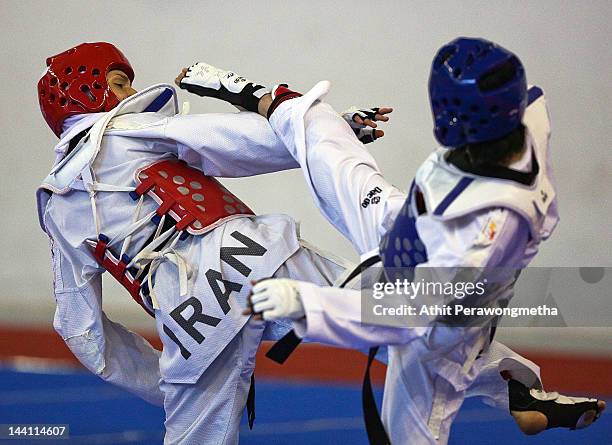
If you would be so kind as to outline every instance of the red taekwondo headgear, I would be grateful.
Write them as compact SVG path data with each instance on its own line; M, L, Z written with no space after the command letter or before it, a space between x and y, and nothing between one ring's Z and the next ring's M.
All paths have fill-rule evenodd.
M40 107L44 118L58 138L62 131L62 124L67 117L78 114L109 111L119 103L118 99L110 89L106 79L107 73L114 69L122 70L132 82L134 78L134 72L129 62L120 50L110 43L98 42L94 43L84 43L46 59L47 70L38 83L38 94Z

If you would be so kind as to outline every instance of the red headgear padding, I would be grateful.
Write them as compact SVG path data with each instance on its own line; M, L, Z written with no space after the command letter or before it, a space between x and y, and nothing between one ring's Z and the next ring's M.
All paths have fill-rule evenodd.
M38 94L41 111L46 121L58 138L62 131L62 124L67 117L78 114L108 111L115 107L119 102L118 98L112 93L106 80L106 76L109 71L115 69L121 70L133 81L134 73L130 63L120 50L110 43L98 42L94 43L84 43L54 56L47 58L46 63L48 68L38 83Z

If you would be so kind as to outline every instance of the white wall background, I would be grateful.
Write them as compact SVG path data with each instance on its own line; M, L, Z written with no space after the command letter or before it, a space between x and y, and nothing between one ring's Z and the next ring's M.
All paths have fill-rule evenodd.
M199 60L236 71L252 79L271 84L284 81L303 91L322 78L334 83L328 99L339 111L353 104L394 106L395 110L385 139L371 146L382 170L393 183L405 187L419 164L434 147L426 86L431 57L439 46L459 35L487 37L518 53L525 64L530 82L543 86L548 96L553 122L553 152L563 222L536 260L537 265L612 266L611 209L612 157L609 133L612 110L610 75L612 64L608 28L612 10L611 1L385 1L230 1L66 1L0 0L1 71L0 136L0 202L2 213L0 272L0 319L6 323L47 322L51 317L53 302L47 242L37 223L33 192L50 167L55 139L39 113L35 86L47 57L84 41L110 41L122 49L136 70L136 89L160 82L171 82L181 67ZM349 245L319 216L297 171L254 178L226 181L233 190L260 213L285 212L300 220L304 237L325 248L352 257ZM105 297L112 311L133 324L147 323L126 293L109 283ZM231 111L231 107L218 101L202 99L179 92L180 100L191 100L192 112ZM549 333L512 335L513 341L555 347ZM564 344L576 347L592 342L593 333L563 330ZM598 331L597 347L609 348L610 331Z

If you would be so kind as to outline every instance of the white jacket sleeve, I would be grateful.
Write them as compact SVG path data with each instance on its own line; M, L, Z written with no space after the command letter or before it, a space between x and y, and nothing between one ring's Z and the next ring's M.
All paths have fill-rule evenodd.
M160 352L154 349L145 339L108 319L102 310L102 274L95 274L85 283L78 286L77 281L73 275L73 268L56 244L52 243L52 251L54 275L54 291L57 305L54 320L54 328L64 340L68 347L83 365L101 378L127 390L155 405L163 405L163 395L158 386L160 378L159 361Z
M310 283L300 282L299 287L300 297L305 310L306 317L293 323L294 330L298 336L308 340L334 346L356 349L362 349L380 345L405 344L424 333L424 329L402 328L362 323L361 318L361 305L362 292L358 290L328 287L320 287Z
M165 137L177 142L179 158L202 170L206 175L220 177L241 177L285 170L300 167L276 135L265 118L255 113L247 112L238 113L216 113L193 115L178 115L168 119L164 129Z
M513 212L501 209L491 209L461 219L445 222L427 218L419 225L419 232L428 252L429 261L422 266L431 267L479 267L484 268L500 266L511 267L518 267L523 257L528 238L528 228L523 219ZM407 328L386 326L382 318L379 324L362 322L362 290L356 290L321 287L306 283L300 283L300 296L306 312L306 319L294 322L294 328L299 336L310 340L332 345L354 348L405 343L426 334L428 327ZM493 222L497 231L493 236L486 230Z

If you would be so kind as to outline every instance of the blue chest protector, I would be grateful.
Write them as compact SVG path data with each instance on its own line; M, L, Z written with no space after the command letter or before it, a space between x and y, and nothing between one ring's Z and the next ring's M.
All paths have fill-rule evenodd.
M428 259L426 248L424 244L419 236L416 225L416 218L419 213L419 205L417 205L417 197L420 192L414 181L413 181L407 198L391 229L385 234L381 241L380 248L380 254L382 263L387 275L387 279L392 280L399 277L399 268L405 269L402 278L407 278L405 275L407 271L411 276L410 270L419 264L426 262Z

